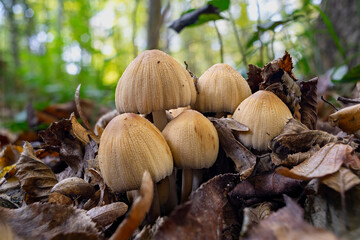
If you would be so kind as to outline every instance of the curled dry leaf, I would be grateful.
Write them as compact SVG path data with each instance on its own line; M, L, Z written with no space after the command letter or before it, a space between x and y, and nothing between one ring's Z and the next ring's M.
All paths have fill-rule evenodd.
M21 155L16 167L17 171L16 175L20 182L22 190L27 194L26 201L28 204L34 202L47 200L50 191L54 185L58 182L55 175L50 168L46 166L43 162L36 158L34 151L30 143L26 142L23 147L24 151Z
M116 202L100 207L95 207L86 212L97 225L99 227L105 227L110 224L111 224L118 218L122 216L127 212L128 208L128 207L125 203L121 202Z
M262 69L262 68L255 66L257 65L249 64L249 70L247 74L248 76L247 82L249 85L251 89L252 93L253 93L259 90L259 86L262 81L263 83L263 79L261 75Z
M330 115L329 118L330 123L332 126L336 126L343 130L345 132L350 133L354 133L360 130L360 104L357 104L352 106L344 108Z
M100 141L100 140L98 136L96 136L93 132L86 129L78 122L73 112L70 117L71 122L72 126L72 132L76 138L82 142L82 143L87 144L89 143L90 139L94 140L98 145Z
M301 98L300 104L301 122L306 125L309 129L316 129L317 117L317 87L318 77L317 77L307 81L300 82Z
M149 172L145 171L142 178L142 181L139 193L140 193L133 203L132 207L129 213L126 217L118 227L115 233L111 236L110 240L130 239L134 232L141 224L150 208L153 199L154 191L154 185Z
M44 131L40 132L39 134L44 141L47 149L54 150L59 152L60 158L62 161L66 162L67 165L71 167L74 172L80 175L84 165L82 148L82 144L77 138L73 136L72 131L72 127L71 120L67 119L60 120L62 121L52 123L49 128Z
M72 199L68 197L63 194L57 192L54 192L50 193L48 202L51 203L53 203L65 205L73 205L73 203Z
M309 158L319 150L321 148L317 145L313 147L308 151L306 152L300 152L292 154L288 154L285 158L280 158L277 154L271 153L271 159L273 163L277 166L282 165L282 166L291 167L295 166L299 164Z
M209 120L213 122L217 122L217 123L225 125L228 128L233 131L240 132L245 132L249 131L249 128L245 125L237 121L232 118L223 118L225 117L220 118L208 117Z
M3 149L0 154L0 170L1 170L5 167L16 163L18 160L22 151L23 151L22 147L14 145L7 145L6 148Z
M270 145L270 149L281 158L285 158L289 154L300 152L306 152L310 150L314 146L318 145L322 147L328 143L338 141L338 138L335 136L325 132L317 130L310 130L303 124L294 119L290 119L283 129L281 133L276 137L271 140Z
M116 109L109 112L108 112L100 117L96 123L94 129L95 129L95 133L100 137L103 130L112 119L118 115L119 115L118 111Z
M99 186L100 190L100 194L99 199L97 206L99 206L103 205L104 197L107 193L108 195L107 187L103 178L101 175L101 173L95 169L91 168L87 170L94 178L97 182Z
M191 196L189 201L174 210L172 213L159 228L154 235L154 239L209 239L221 239L222 232L223 212L223 208L227 202L226 194L235 185L239 178L239 176L235 174L225 174L223 175L218 175L200 186Z
M282 167L278 168L277 171L278 173L291 178L307 180L315 178L319 178L337 172L340 168L342 164L348 161L348 158L352 158L351 152L354 150L348 145L337 143L329 143L323 147L317 152L308 159L296 166L290 170L286 168Z
M306 239L307 240L313 239L326 240L334 240L338 238L332 233L328 231L322 229L316 228L312 226L303 220L304 213L303 209L294 202L290 197L284 196L286 204L287 206L273 213L267 218L261 221L258 225L251 229L248 235L245 239L250 240L262 239L275 240L286 240L284 239L302 240Z
M271 208L271 204L267 202L265 202L255 207L248 207L244 209L243 218L243 222L242 226L241 233L242 236L247 233L252 226L257 224L262 220L267 218L272 212Z
M90 198L95 192L95 191L94 187L84 180L80 178L76 177L70 177L72 178L67 178L61 181L54 186L51 190L51 192L57 192L67 196L75 198L76 197L82 197L86 199Z
M255 166L256 162L256 156L253 154L244 146L238 141L235 138L231 131L223 122L210 119L216 128L221 146L228 157L232 159L236 167L236 171L240 173L241 178L245 179L250 176Z
M0 208L0 219L4 220L8 226L12 229L13 233L17 235L15 239L51 239L60 234L68 234L75 233L80 234L80 236L85 234L91 236L95 239L98 239L98 231L96 228L95 223L91 221L91 219L84 210L76 209L70 206L47 203L43 204L35 203L19 209L10 209Z
M290 178L285 177L275 172L273 172L251 177L244 181L243 181L236 185L234 189L229 193L230 201L232 205L239 208L263 201L267 199L281 196L283 194L291 195L295 195L299 193L303 189L304 185L303 181L297 180Z
M336 173L332 174L321 179L321 182L331 188L338 192L343 194L344 193L353 187L359 184L360 184L360 180L358 176L353 173L348 169L343 167L341 167Z

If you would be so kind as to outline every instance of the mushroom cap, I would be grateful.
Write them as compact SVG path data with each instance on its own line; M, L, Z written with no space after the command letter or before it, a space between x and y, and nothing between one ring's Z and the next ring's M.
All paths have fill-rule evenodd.
M269 141L279 134L289 119L292 119L292 114L286 105L273 93L268 91L260 90L248 97L238 106L233 115L233 118L239 122L249 127L249 131L239 134L240 141L246 146L260 151L267 150Z
M213 165L216 160L219 148L219 141L216 129L210 121L200 113L194 110L185 110L173 120L167 124L163 131L163 134L172 152L175 166L184 169L193 169L208 168Z
M128 112L147 114L154 111L167 110L186 106L194 103L196 99L196 92L194 83L189 73L173 58L167 54L159 50L146 50L137 56L128 66L122 75L117 85L115 95L115 102L117 110L121 113Z
M99 164L102 175L107 185L115 192L120 192L137 189L140 187L143 174L145 170L149 171L153 180L157 182L164 178L172 173L173 165L172 154L161 132L149 121L133 113L125 113L113 118L102 133L98 154Z
M227 64L218 63L209 68L199 79L197 85L199 91L194 108L195 109L203 113L208 112L214 112L218 113L223 112L228 112L232 113L239 104L246 98L251 95L251 90L248 84L244 78L233 68Z

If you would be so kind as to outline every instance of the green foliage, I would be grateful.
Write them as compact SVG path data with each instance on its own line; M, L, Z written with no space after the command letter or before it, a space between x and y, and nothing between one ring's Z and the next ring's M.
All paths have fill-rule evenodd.
M351 69L338 81L332 81L335 83L355 83L359 81L360 81L360 65L357 65L357 66Z

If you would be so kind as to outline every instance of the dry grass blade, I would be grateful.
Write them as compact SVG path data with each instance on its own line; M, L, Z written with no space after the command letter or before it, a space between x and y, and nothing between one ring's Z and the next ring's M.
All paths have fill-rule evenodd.
M149 172L145 171L143 175L142 182L139 193L140 194L135 200L129 213L122 223L120 224L115 233L111 236L110 240L130 239L133 233L141 224L150 208L152 202L154 191L154 185Z
M79 84L76 90L75 94L75 98L76 108L78 112L81 119L90 132L95 135L95 134L92 129L92 128L86 118L82 111L81 105L80 102L80 92L81 84Z
M26 201L28 204L34 202L47 199L53 186L58 182L56 177L50 168L46 166L43 162L36 158L34 151L30 143L26 142L23 147L24 151L21 155L16 167L17 169L17 173L16 175L19 179L21 186L23 190L27 195Z

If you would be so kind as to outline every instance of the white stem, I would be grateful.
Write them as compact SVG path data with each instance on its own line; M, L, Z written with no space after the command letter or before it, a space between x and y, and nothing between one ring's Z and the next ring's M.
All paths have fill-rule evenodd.
M161 131L164 129L167 123L167 119L166 112L165 110L159 110L161 111L156 111L152 112L153 122L156 127Z
M187 201L190 194L191 194L192 188L192 182L193 178L192 169L183 169L182 172L182 184L181 199L181 203L183 203Z
M172 174L169 177L168 175L169 181L169 197L165 207L165 211L166 215L170 214L173 209L178 205L177 193L176 190L176 170L174 169Z
M160 216L160 205L158 193L156 185L156 183L154 183L154 192L152 204L150 208L150 210L148 216L148 222L151 224L155 223L156 219Z
M193 178L192 191L194 191L201 185L202 181L203 173L203 169L193 169Z

